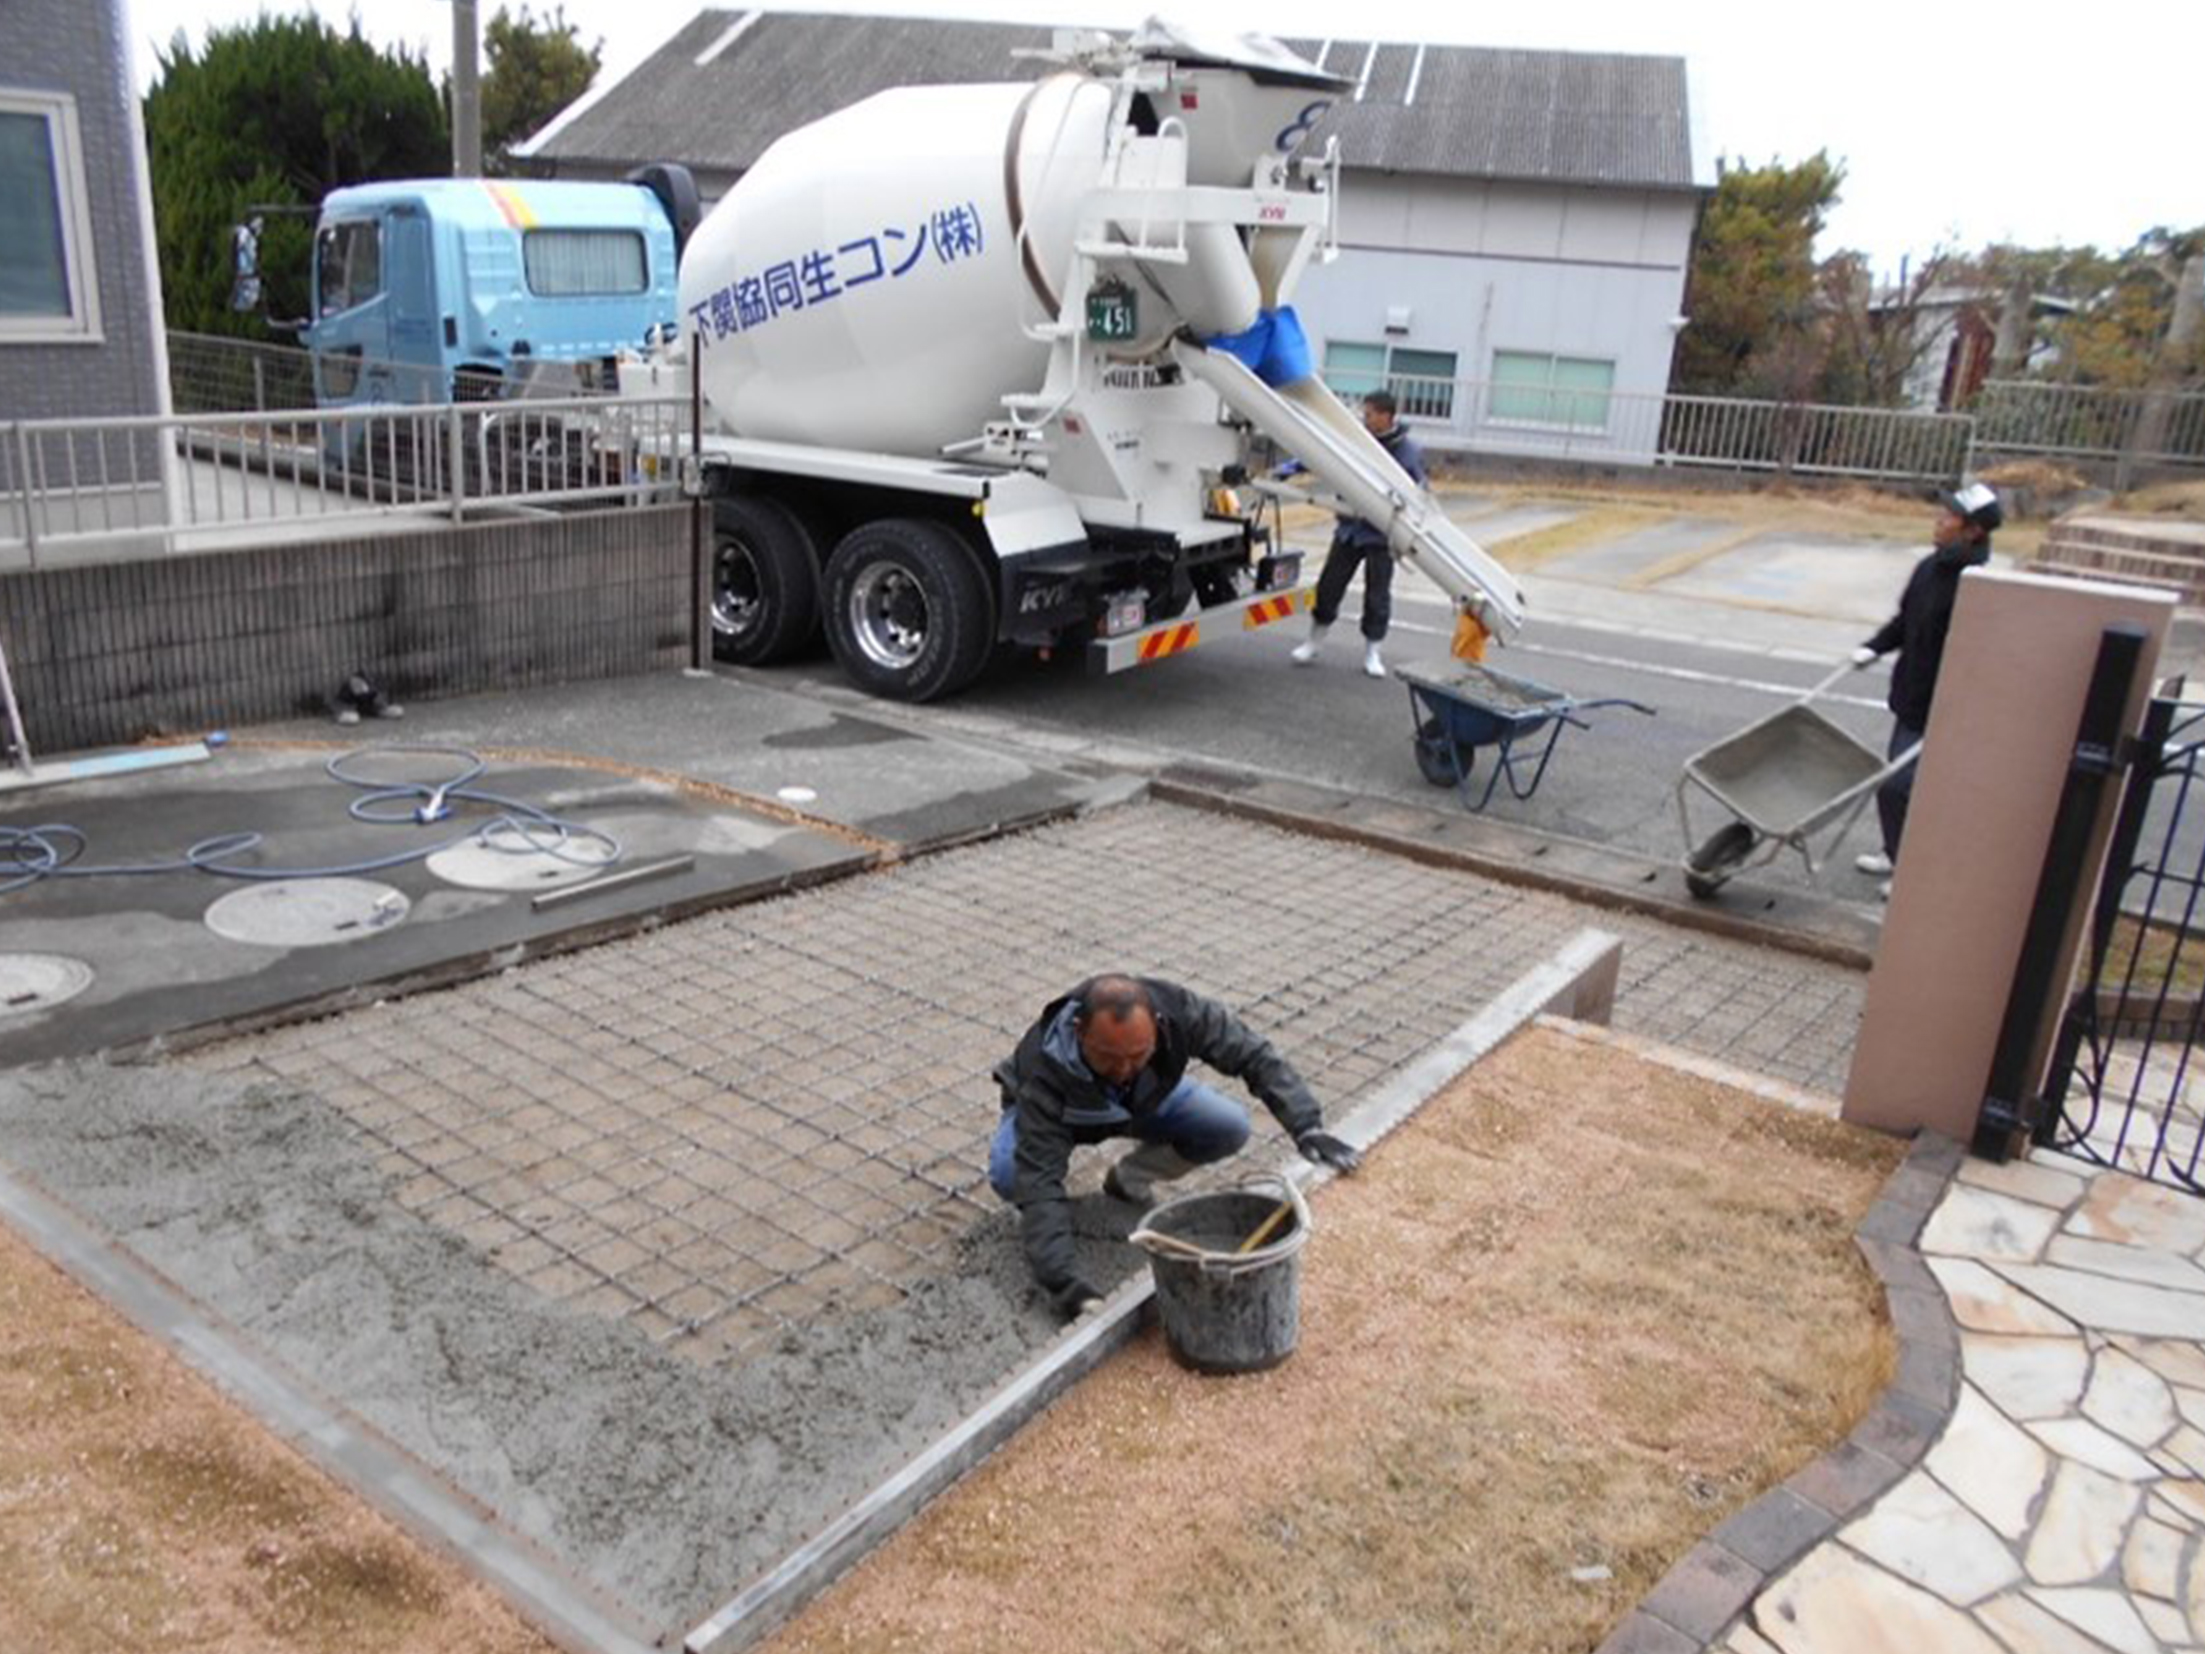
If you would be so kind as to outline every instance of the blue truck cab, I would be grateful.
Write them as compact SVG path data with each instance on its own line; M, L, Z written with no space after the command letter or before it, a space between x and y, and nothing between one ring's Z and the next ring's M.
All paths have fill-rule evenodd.
M324 407L493 399L535 384L556 395L609 387L609 366L622 352L642 349L656 328L672 329L677 313L677 262L684 204L656 183L454 179L425 179L364 184L330 192L318 214L311 269L310 316L301 337L314 356L317 401Z

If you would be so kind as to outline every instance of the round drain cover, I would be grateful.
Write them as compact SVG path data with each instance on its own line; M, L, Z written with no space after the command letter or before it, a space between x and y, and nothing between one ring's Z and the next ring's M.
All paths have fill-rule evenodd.
M68 956L32 953L0 953L0 1018L43 1011L77 996L92 984L95 974L88 964Z
M500 891L537 891L576 883L599 875L617 854L614 847L602 840L576 834L558 842L558 854L536 847L552 840L533 836L503 822L464 843L432 854L425 863L433 874L451 884L470 889Z
M205 923L219 935L238 942L275 947L305 947L360 940L403 922L410 908L408 898L397 889L375 881L354 878L290 879L250 885L217 899L206 912Z

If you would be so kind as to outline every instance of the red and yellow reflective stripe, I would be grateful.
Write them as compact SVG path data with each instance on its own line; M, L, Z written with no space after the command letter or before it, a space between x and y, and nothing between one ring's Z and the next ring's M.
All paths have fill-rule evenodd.
M538 219L520 193L509 185L486 181L484 186L510 227L520 230L537 228Z
M1244 611L1244 629L1253 629L1293 615L1301 605L1302 594L1297 591L1263 599L1248 606Z
M1142 664L1159 660L1193 647L1199 642L1199 623L1190 622L1156 632L1143 638L1139 646L1138 657Z

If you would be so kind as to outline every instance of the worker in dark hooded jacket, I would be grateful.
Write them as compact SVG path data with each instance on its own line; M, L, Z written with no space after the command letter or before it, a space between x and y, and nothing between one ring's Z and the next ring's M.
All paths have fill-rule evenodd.
M1103 1189L1112 1198L1143 1208L1156 1199L1156 1186L1238 1152L1251 1134L1247 1107L1190 1077L1186 1068L1195 1058L1248 1084L1311 1161L1348 1173L1362 1160L1354 1147L1323 1129L1320 1105L1290 1064L1220 1003L1161 979L1104 974L1051 1001L994 1074L1002 1090L1003 1114L991 1146L988 1181L1020 1211L1025 1249L1035 1276L1061 1312L1073 1317L1100 1300L1101 1292L1078 1275L1066 1180L1073 1148L1124 1136L1140 1142L1107 1172Z
M1926 729L1962 573L1989 561L1991 535L2003 522L2003 508L1994 490L1974 482L1947 496L1933 531L1933 550L1913 569L1894 617L1852 654L1855 666L1866 666L1882 655L1896 651L1887 700L1895 724L1887 751L1892 760L1921 743ZM1876 795L1883 849L1856 857L1858 871L1885 880L1879 893L1887 898L1911 797L1916 767L1912 762L1883 782Z

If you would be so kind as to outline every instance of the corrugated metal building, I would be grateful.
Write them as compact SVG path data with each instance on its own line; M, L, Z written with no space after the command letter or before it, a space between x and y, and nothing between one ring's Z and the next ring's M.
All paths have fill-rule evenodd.
M1339 259L1306 276L1297 303L1329 380L1350 394L1390 381L1426 437L1490 451L1552 451L1560 433L1576 454L1642 460L1653 422L1620 417L1626 400L1666 390L1699 198L1682 59L1299 39L1295 51L1355 84L1315 130L1313 145L1337 137L1343 166ZM937 20L712 10L701 13L633 72L578 101L519 152L542 173L613 178L648 160L680 160L694 169L708 201L723 193L783 131L891 86L1032 78L1041 67L1013 53L1049 45L1046 28Z

